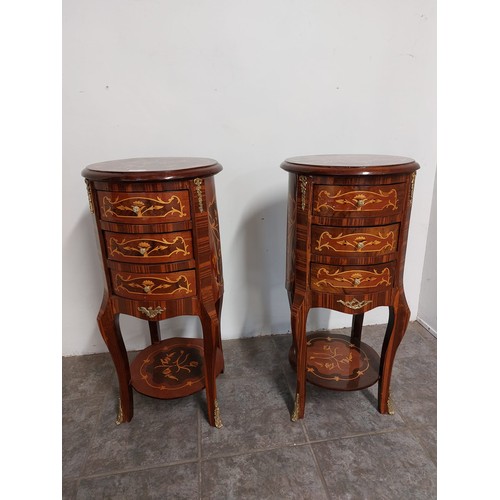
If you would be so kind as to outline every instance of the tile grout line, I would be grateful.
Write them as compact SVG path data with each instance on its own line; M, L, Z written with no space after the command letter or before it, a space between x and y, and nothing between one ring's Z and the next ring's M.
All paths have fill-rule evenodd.
M328 489L324 476L320 467L315 453L311 443L308 435L307 430L304 423L302 418L299 422L301 426L303 435L307 442L303 445L293 445L296 446L307 446L312 454L315 465L316 471L319 476L321 482L326 496L326 498L331 498ZM294 393L286 373L285 370L284 363L280 361L280 369L281 371L289 391L289 393L292 397L292 403L294 400L293 395ZM271 338L273 343L275 352L278 356L281 354L277 344L273 338Z
M329 492L329 491L323 472L321 468L312 444L313 443L308 443L308 445L311 451L315 465L317 472L318 473L323 487L327 498L331 499L332 498Z
M310 437L308 433L307 428L304 422L305 418L300 420L300 424L302 425L303 431L314 460L316 470L319 476L327 498L331 499L331 496L329 492L328 486L319 462L313 447L314 441L311 441Z
M423 441L414 431L419 429L409 429L411 434L415 438L422 448L427 456L431 461L431 462L437 466L437 461L432 455L426 444L425 445Z
M305 447L309 445L309 443L305 442L304 443L280 444L264 448L257 448L242 452L232 452L225 454L219 454L202 458L202 462L207 462L211 460L217 460L237 457L249 455L258 454L289 448L293 449L294 448Z
M312 440L311 439L310 444L319 444L332 441L337 441L346 439L350 439L369 436L374 436L393 433L404 432L409 432L413 429L404 426L397 428L385 429L377 431L366 432L356 433L340 436L322 439Z
M128 469L120 469L110 470L100 473L96 473L80 476L78 478L74 477L65 478L63 479L73 480L78 479L79 481L85 479L91 479L102 478L110 476L125 474L129 474L137 472L144 472L144 471L168 468L172 466L176 466L192 464L197 463L199 459L193 459L191 460L187 460L175 462L170 462L157 465L143 466L145 467L136 466L132 468Z

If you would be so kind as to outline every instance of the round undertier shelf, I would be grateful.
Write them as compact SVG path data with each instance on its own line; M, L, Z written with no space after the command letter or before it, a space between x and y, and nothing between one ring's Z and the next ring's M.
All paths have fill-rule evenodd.
M310 383L324 388L341 391L350 391L363 389L369 387L377 382L379 378L379 356L373 348L361 342L359 346L352 343L350 337L322 332L307 335L307 347L306 378ZM289 360L292 366L296 369L296 353L293 344L289 352Z
M187 396L201 390L205 387L204 372L204 352L202 339L178 338L171 338L152 345L146 348L138 354L131 364L131 384L139 392L152 397L164 399L170 399ZM221 374L223 367L223 360L221 350L217 348L216 357L216 375Z

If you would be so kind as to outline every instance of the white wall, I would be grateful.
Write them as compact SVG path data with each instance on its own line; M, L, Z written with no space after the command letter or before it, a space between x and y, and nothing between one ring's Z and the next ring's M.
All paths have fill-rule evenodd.
M225 168L216 178L221 230L225 286L222 333L225 339L289 331L289 310L284 283L287 174L278 167L287 156L328 153L371 153L413 156L421 165L416 182L405 273L406 295L415 320L419 298L436 161L435 1L429 0L250 0L66 0L63 5L63 356L106 351L95 322L102 295L101 269L81 169L93 162L137 156L206 156L216 158ZM146 323L126 316L122 324L127 349L137 349L146 345ZM310 314L308 329L350 325L350 316L318 309ZM169 334L200 334L197 318L168 320ZM366 315L366 323L386 322L387 308L379 308Z

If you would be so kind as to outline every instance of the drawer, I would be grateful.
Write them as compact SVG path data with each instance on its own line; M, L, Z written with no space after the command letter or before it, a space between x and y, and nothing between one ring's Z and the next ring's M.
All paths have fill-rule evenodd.
M176 262L193 258L192 236L190 231L184 231L182 232L176 232L160 234L131 234L108 232L104 233L105 237L107 254L110 260L135 263L172 262Z
M355 186L315 185L313 192L313 215L332 217L372 217L398 214L402 209L401 204L404 197L405 183L379 186Z
M385 290L391 288L393 284L395 267L393 262L370 266L334 266L319 264L311 264L311 289L318 292L327 293L354 293L359 290L373 292Z
M190 216L189 191L170 191L143 193L115 192L106 192L98 191L98 198L101 216L102 220L126 223L130 222L144 224L158 222L175 222L189 220Z
M334 256L357 256L369 255L373 256L391 253L397 251L397 246L399 231L399 224L385 225L387 226L365 227L360 228L338 227L312 226L312 252L319 255Z
M111 269L111 273L114 291L118 295L126 298L141 299L172 299L189 297L196 294L196 282L194 270L189 270L171 273L156 273L140 274L118 271Z

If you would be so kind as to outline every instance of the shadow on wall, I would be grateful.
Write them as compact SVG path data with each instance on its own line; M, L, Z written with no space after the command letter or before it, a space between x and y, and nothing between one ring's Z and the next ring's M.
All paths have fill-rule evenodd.
M246 292L245 307L245 313L242 320L240 337L249 337L273 333L284 333L290 331L290 313L285 285L286 245L286 224L287 202L286 193L279 193L270 203L263 202L244 219L238 232L236 241L239 241L243 248L241 268L242 272L241 277L242 281L240 290Z
M245 303L246 307L241 326L240 337L250 337L268 334L289 333L291 329L290 322L290 310L287 292L285 287L286 273L287 193L279 193L271 202L262 204L250 213L242 223L236 239L243 247L242 269L240 291L246 293ZM307 322L307 331L328 329L333 312L326 309L315 308L310 310ZM348 320L338 321L345 327L350 321L350 316Z

